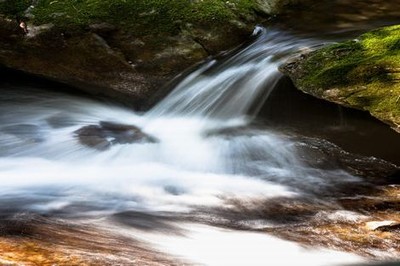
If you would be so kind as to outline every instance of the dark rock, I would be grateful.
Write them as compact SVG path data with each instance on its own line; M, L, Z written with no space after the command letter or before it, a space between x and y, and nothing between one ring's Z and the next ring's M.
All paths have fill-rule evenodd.
M283 12L285 8L286 8L290 5L294 5L303 4L311 1L303 0L257 0L255 1L257 5L256 7L259 11L264 13L268 15L275 15Z
M109 34L116 31L117 29L117 27L108 23L103 22L101 23L89 25L89 29L93 32L100 34Z
M115 142L120 144L135 143L155 143L159 141L155 138L141 131L138 127L131 125L123 125L110 122L101 121L100 124L101 128L111 137L115 137Z
M112 145L106 138L104 138L96 136L79 136L79 139L80 143L88 147L93 148L97 150L102 151L109 149Z
M375 230L376 230L384 232L395 232L400 233L400 223L396 223L394 224L382 226L377 227Z
M393 171L387 178L389 183L392 184L396 184L396 185L400 184L400 169L397 169Z
M167 88L163 86L176 75L193 65L207 58L210 54L214 55L236 46L246 40L251 35L253 25L239 26L231 25L225 29L199 29L187 30L175 33L143 36L120 25L116 26L102 22L81 27L54 25L50 24L35 26L28 22L29 34L24 34L17 22L0 15L0 65L13 69L19 70L70 85L91 94L109 97L137 109L145 109L158 100Z
M343 150L338 146L325 140L314 138L303 137L296 142L296 147L298 152L298 156L303 162L303 163L319 169L336 169L338 168L343 169L356 176L362 177L373 183L382 184L386 184L391 183L391 179L389 177L400 170L399 167L394 164L378 158L353 154Z
M91 125L85 126L79 129L74 132L75 135L83 145L99 150L105 150L116 144L122 144L145 143L157 143L158 141L156 138L147 134L142 131L138 127L131 125L127 125L119 124L111 122L102 121L97 125Z

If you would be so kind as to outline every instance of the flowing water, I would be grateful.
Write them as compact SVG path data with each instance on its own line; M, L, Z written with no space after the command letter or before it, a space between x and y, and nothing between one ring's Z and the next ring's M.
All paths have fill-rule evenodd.
M259 229L280 227L296 221L318 217L321 212L312 210L302 215L288 214L288 209L302 208L306 205L318 205L326 212L335 214L343 209L331 198L334 193L341 193L343 187L357 186L362 180L345 169L334 165L308 163L305 159L309 142L299 137L260 125L253 124L255 116L280 78L277 66L294 53L314 47L322 42L314 39L299 39L279 31L256 28L251 44L222 58L208 61L180 81L173 92L147 113L140 113L115 105L74 95L23 86L3 85L0 101L0 213L8 219L23 214L32 214L68 220L90 221L109 234L119 234L139 241L188 264L225 265L265 265L266 260L275 265L290 265L297 261L307 261L308 265L340 265L364 261L361 257L336 251L304 249L296 244L261 233ZM152 141L122 142L120 135L129 131L131 125L138 127ZM82 128L102 131L91 135L80 135ZM362 214L350 212L343 216L364 219ZM98 143L107 145L99 149ZM236 231L242 228L251 232Z

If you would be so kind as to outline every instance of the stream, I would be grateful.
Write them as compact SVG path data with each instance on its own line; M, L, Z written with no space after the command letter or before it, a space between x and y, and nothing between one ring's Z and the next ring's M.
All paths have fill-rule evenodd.
M397 185L381 181L396 171L398 154L351 144L360 128L350 121L367 121L367 127L376 130L384 140L400 146L399 136L365 114L334 108L331 113L340 123L324 128L313 119L308 126L296 126L296 114L300 116L316 106L273 115L285 102L270 103L282 86L288 88L277 68L290 57L329 42L310 37L298 37L278 29L257 27L249 44L218 58L208 60L179 81L171 93L148 112L138 113L114 103L57 90L52 83L45 85L39 81L5 81L0 84L0 217L3 221L0 226L2 249L14 254L0 257L5 263L19 252L26 261L46 265L55 262L59 264L79 265L291 265L298 263L309 265L358 265L374 261L400 259L398 234L380 236L381 232L365 230L367 223L398 218L395 210L398 206ZM392 207L378 209L375 201L384 201ZM337 142L338 131L348 138ZM349 230L357 225L362 229Z

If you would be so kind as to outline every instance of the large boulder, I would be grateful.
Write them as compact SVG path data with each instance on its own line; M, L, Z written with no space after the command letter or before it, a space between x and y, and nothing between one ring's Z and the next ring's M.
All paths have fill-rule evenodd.
M391 126L396 130L400 131L400 25L377 29L362 35L356 39L328 46L308 54L304 54L283 66L281 70L290 76L297 88L316 97L340 104L345 106L367 111L377 118Z
M210 56L238 45L247 39L256 24L265 18L259 12L255 3L243 0L235 1L184 1L180 0L116 1L107 0L101 1L56 1L2 0L0 4L0 66L16 69L68 84L91 93L111 97L137 108L146 108L157 96L167 93L161 89L166 82L185 69Z

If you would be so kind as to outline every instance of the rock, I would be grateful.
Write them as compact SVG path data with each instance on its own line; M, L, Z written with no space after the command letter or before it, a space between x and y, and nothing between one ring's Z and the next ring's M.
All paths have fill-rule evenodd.
M0 4L0 65L19 70L67 84L92 94L111 98L137 109L147 109L158 100L169 92L170 86L163 86L179 73L205 59L237 46L247 40L256 25L261 23L274 13L286 6L304 0L212 1L160 1L156 0L142 1L117 1L107 0L79 1L72 6L60 1L24 1L2 0ZM22 18L27 27L20 28L15 18Z
M400 223L392 223L392 224L380 226L375 229L376 230L384 232L400 232Z
M104 151L108 149L112 146L111 142L104 138L96 136L79 136L79 139L80 143L86 146L100 151Z
M305 2L304 0L256 0L257 8L262 12L269 15L275 15L281 13L284 9L286 7L289 5L293 5Z
M36 36L25 37L20 34L4 33L8 38L4 38L0 29L0 64L10 68L20 70L71 85L93 94L110 97L135 107L145 101L151 90L155 90L166 79L155 75L151 78L135 70L126 60L122 54L112 49L103 38L94 33L70 33L53 27L39 32Z
M376 230L384 232L396 232L400 233L400 223L394 223L392 224L380 226L375 229Z
M102 121L97 125L91 125L85 126L79 129L74 132L80 143L88 147L96 149L102 151L109 149L112 145L119 144L147 143L156 143L159 141L154 137L149 135L141 131L138 127L130 125L126 125L109 122Z
M108 137L114 137L116 143L122 144L135 143L155 143L159 141L155 138L141 131L138 127L130 125L123 125L110 122L101 121L100 124L101 128L107 133Z
M340 168L355 176L362 177L363 179L375 184L392 184L394 179L390 177L399 171L399 167L394 164L378 158L374 157L359 155L350 153L342 149L338 146L325 140L316 138L304 137L300 138L296 137L295 146L297 150L298 156L304 164L315 168L328 170ZM343 189L354 189L349 186L349 187Z
M369 221L371 222L367 222L365 226L366 226L367 229L372 230L382 230L379 228L384 228L390 226L395 225L399 226L399 224L394 221Z
M144 4L128 1L124 1L118 4L113 1L92 1L89 7L86 1L81 1L72 8L60 1L44 2L34 2L34 6L28 7L30 16L24 20L28 27L28 35L21 29L15 19L16 14L22 14L27 6L23 5L15 9L13 0L0 1L0 65L19 70L71 85L92 94L109 97L138 109L146 109L160 97L168 93L163 85L185 69L212 55L239 45L249 37L255 25L264 19L255 13L253 7L239 3L231 6L219 1L172 1L160 6L159 1L148 1ZM76 12L84 9L88 12Z
M89 25L89 28L90 30L99 34L110 34L116 31L117 29L117 27L113 25L108 23L103 22L101 23L93 24Z
M288 75L293 81L297 88L316 97L346 106L370 112L371 115L388 124L398 131L400 130L400 59L400 25L378 29L367 33L354 40L328 46L316 51L301 56L281 67L281 71Z
M107 138L106 134L105 133L100 126L96 125L90 125L81 128L74 132L78 138L81 144L82 144L88 147L96 149L102 151L106 150L111 147L111 143Z

